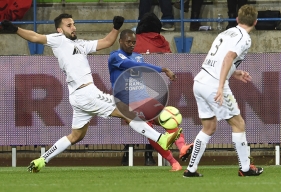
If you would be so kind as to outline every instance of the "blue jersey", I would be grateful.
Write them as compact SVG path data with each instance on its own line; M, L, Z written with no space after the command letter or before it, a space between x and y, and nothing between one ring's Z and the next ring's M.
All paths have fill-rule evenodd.
M149 67L161 73L161 68L150 64L144 63L142 55L134 52L132 54L128 54L123 51L121 49L111 52L108 61L108 66L110 75L110 79L112 86L114 90L114 96L119 99L123 102L127 104L134 102L143 100L150 97L146 90L146 87L143 79L142 78L142 72L138 71L136 67ZM122 75L119 80L119 76L125 71L127 72ZM118 84L115 83L118 78ZM130 68L132 70L126 70Z

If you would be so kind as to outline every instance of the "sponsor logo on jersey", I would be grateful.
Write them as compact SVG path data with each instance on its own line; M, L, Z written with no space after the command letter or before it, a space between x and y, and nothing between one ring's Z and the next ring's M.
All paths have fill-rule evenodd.
M126 82L125 86L125 90L127 91L131 91L142 90L146 88L146 87L143 82L141 78L136 79L132 78L129 78L129 80L130 81Z
M118 56L122 59L126 59L128 58L121 53L119 53Z
M82 54L78 47L74 46L73 55L78 54Z

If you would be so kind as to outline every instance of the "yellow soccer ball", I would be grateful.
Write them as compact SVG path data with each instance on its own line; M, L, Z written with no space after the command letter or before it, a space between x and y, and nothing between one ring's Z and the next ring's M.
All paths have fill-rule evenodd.
M179 110L176 108L172 106L168 106L164 108L158 117L159 122L161 126L167 129L172 129L176 128L181 124L182 120L182 116Z

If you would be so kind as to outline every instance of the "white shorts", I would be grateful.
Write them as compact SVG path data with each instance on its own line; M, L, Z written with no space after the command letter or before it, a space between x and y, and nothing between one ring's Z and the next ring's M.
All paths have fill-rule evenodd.
M229 119L234 116L240 114L240 109L239 111L238 105L229 87L224 89L224 100L222 105L220 107L219 103L215 102L214 98L217 92L217 88L216 87L212 87L209 85L203 84L196 81L194 81L193 91L197 104L199 116L200 119L209 118L216 116L218 121L224 119Z
M105 118L109 117L109 115L113 112L116 107L113 96L109 94L106 94L101 91L93 84L89 84L89 85L83 88L77 90L70 94L69 99L71 106L72 104L73 112L72 127L73 129L77 129L81 128L90 121L92 117L96 115Z

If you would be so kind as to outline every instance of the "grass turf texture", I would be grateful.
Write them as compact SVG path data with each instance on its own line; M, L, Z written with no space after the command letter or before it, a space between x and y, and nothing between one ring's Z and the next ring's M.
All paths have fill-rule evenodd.
M280 191L281 183L281 166L264 166L264 173L257 177L238 177L238 173L237 166L200 166L200 172L205 176L201 178L182 178L183 171L175 172L169 172L169 167L148 167L141 166L137 167L47 167L37 174L27 172L25 167L9 168L0 168L0 191L7 192L11 191L14 192L18 191L25 192L55 192L59 191L66 192L85 192L89 191L108 192L178 192L186 191L197 192L235 192L239 191L248 192L269 192Z

